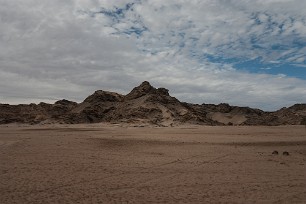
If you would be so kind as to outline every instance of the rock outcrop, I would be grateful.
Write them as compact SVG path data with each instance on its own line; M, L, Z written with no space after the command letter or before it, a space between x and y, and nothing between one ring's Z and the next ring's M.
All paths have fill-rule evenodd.
M274 112L265 112L261 110L247 107L230 106L229 104L223 103L218 105L208 104L199 105L181 102L177 99L169 95L169 90L162 88L154 88L149 82L145 81L126 95L122 95L117 93L99 90L90 95L83 102L79 103L66 100L61 100L51 104L44 103L24 105L16 105L0 104L0 124L17 123L26 123L30 124L45 123L63 123L67 124L108 122L117 123L141 123L152 124L160 126L170 126L188 123L189 124L212 125L297 125L302 124L306 117L306 104L296 104L288 108L283 108Z

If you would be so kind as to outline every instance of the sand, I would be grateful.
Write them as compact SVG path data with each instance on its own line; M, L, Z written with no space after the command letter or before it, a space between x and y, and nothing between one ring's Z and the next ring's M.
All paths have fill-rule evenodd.
M244 127L240 126L226 127L213 127L185 126L169 128L145 127L126 127L118 125L98 124L90 125L0 126L0 204L13 203L244 203L306 203L306 128L302 126L258 127ZM289 151L289 156L282 155L283 151ZM278 155L272 154L274 150L279 151Z

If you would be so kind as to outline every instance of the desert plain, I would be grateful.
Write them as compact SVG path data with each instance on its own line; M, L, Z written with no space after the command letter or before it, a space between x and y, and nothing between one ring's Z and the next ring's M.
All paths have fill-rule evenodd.
M1 125L0 130L0 204L20 203L174 203L306 203L306 126L193 126L189 125L174 127L133 126L127 125L98 123L100 124L74 125ZM279 154L272 154L275 150ZM282 154L287 151L289 155Z

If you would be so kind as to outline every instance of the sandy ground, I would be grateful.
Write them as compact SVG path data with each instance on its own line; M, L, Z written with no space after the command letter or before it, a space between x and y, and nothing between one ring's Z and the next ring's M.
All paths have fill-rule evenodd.
M13 203L244 203L306 203L306 128L302 126L268 127L203 127L191 126L168 128L136 127L122 127L114 125L98 124L94 125L73 125L25 126L21 127L13 126L0 126L0 204ZM283 156L283 151L288 151L290 156ZM279 151L278 155L271 154L275 150Z

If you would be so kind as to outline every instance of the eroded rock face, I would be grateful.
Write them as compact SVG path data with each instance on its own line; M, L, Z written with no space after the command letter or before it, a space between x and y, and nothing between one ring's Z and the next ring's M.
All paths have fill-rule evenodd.
M124 100L129 100L136 99L149 94L157 95L162 96L169 96L169 90L165 88L159 88L157 89L150 85L152 84L148 83L150 82L144 81L140 86L136 87L128 94L124 97L126 99Z
M141 82L143 83L137 87L136 87L128 94L123 98L126 100L131 100L139 98L145 95L150 94L156 92L156 89L153 87L152 87L150 83L146 81L143 81L145 82Z
M94 94L91 95L87 97L84 101L84 102L91 103L111 102L118 102L122 100L123 96L117 93L105 91L99 90L97 91L95 91Z
M169 95L168 89L164 88L154 88L149 82L145 81L135 88L128 95L122 95L117 93L99 90L90 95L81 103L70 101L64 99L51 104L44 103L24 105L16 105L0 104L0 124L15 123L27 123L31 124L42 123L85 123L114 122L135 123L140 122L168 126L185 123L209 125L299 125L306 119L306 104L297 104L287 108L283 108L274 112L265 112L261 110L247 107L230 106L229 104L223 103L218 105L210 104L204 104L200 105L181 102L177 99Z
M70 113L71 110L77 106L77 103L71 101L65 100L55 102L55 104L42 103L36 104L24 105L26 104L14 105L0 104L0 124L15 123L23 123L36 124L46 120L49 120L55 122L62 122L61 118L65 115Z

